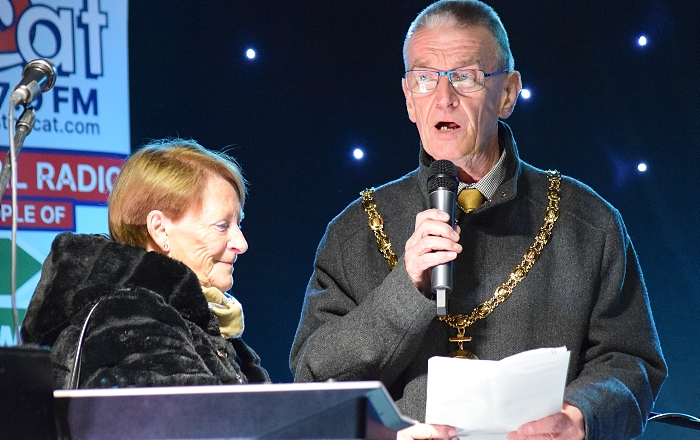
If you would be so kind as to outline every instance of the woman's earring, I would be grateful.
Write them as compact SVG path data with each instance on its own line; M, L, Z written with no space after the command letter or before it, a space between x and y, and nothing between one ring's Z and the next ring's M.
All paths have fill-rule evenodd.
M166 242L163 247L163 248L165 251L169 250L169 245L167 241Z

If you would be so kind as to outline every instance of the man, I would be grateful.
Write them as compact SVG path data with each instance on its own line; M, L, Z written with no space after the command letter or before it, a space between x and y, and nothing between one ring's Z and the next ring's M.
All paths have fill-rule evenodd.
M520 74L515 70L506 32L494 10L477 0L441 0L425 9L410 27L404 45L405 76L403 86L409 118L416 124L422 143L419 169L364 196L365 202L355 201L330 223L320 244L291 355L291 367L297 381L352 380L382 380L403 413L418 420L424 420L427 362L431 356L446 356L460 348L459 354L494 360L533 348L565 346L572 352L562 412L521 426L509 439L626 439L641 435L666 371L636 255L618 212L589 188L572 179L537 169L521 161L510 129L503 121L513 110L521 88ZM486 199L481 205L458 208L456 227L450 227L448 215L430 208L426 180L433 160L450 160L457 166L461 199ZM431 267L454 261L454 287L449 304L450 319L438 320L429 284ZM450 343L460 325L456 315L473 318L467 327L461 327L461 343ZM383 220L370 229L368 218L375 210ZM478 313L488 307L491 314Z

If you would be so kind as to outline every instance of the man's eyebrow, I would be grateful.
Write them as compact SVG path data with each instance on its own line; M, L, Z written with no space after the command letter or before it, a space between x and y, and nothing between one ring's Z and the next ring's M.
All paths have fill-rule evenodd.
M460 61L459 65L462 67L471 66L475 66L475 65L481 68L482 66L481 58L480 57L472 56L473 57L466 58L461 61Z
M473 57L466 58L456 63L458 67L454 68L457 69L462 68L468 66L476 65L481 67L481 61L479 57L471 56ZM412 63L411 68L413 70L430 69L434 70L435 69L430 67L430 63L424 60L417 59Z
M412 69L418 68L420 69L424 69L429 67L429 63L425 61L418 59L416 61L415 59L411 66Z

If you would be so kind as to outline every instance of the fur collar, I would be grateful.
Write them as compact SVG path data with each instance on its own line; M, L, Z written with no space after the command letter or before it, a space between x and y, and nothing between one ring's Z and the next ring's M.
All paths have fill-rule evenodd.
M125 244L115 242L101 235L90 235L63 233L57 236L52 244L51 251L42 268L41 279L32 298L22 325L23 336L26 341L46 345L52 345L62 330L71 324L81 323L90 309L101 297L120 288L136 286L148 289L160 295L166 303L173 307L186 319L194 323L212 335L219 335L219 330L215 316L210 312L196 275L182 263L160 254Z

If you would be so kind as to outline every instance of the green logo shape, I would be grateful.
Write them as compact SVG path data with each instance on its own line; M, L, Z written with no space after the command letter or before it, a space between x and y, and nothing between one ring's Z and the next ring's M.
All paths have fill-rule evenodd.
M11 240L7 238L0 238L0 275L0 294L11 295ZM17 274L16 272L17 287L21 286L41 270L42 264L24 251L19 245L17 248Z

